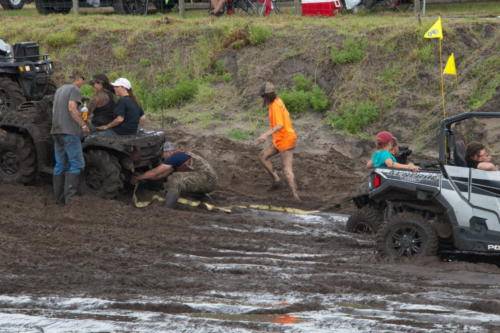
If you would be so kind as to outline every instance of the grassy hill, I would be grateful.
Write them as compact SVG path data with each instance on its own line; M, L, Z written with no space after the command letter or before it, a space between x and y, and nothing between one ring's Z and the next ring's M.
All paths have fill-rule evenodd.
M240 16L210 18L199 12L190 12L187 18L181 19L175 15L139 17L95 14L39 16L33 8L15 12L0 11L0 38L10 42L32 40L40 43L44 52L50 53L56 64L55 80L62 83L73 69L83 70L88 76L101 72L107 73L112 79L121 76L131 79L135 91L150 117L168 128L180 128L194 133L222 135L238 141L250 141L266 125L266 114L258 97L258 89L264 80L274 81L295 119L304 147L322 149L331 145L344 154L354 157L364 153L363 144L375 132L384 128L392 130L405 141L412 143L424 152L429 141L429 132L434 130L442 114L439 95L439 60L436 42L422 39L423 35L440 13L443 17L445 38L443 52L444 61L451 52L455 53L459 73L458 80L452 77L446 80L446 94L447 110L449 114L479 109L492 98L500 84L500 7L494 3L474 4L472 9L463 5L431 8L421 25L410 13L380 13L360 15L343 15L333 18L305 18L284 14L267 18Z

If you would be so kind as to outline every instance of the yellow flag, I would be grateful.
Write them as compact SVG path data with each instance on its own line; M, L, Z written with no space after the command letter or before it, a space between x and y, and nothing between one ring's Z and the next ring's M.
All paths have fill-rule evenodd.
M432 26L424 35L424 38L433 39L437 38L439 39L443 39L443 33L442 28L441 17L438 18L438 19Z
M443 74L450 75L457 75L457 71L456 70L454 54L452 53L449 57L446 64Z

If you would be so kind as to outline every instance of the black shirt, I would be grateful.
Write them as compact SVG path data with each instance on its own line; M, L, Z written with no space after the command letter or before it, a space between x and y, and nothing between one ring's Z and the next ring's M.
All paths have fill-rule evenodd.
M139 123L140 118L144 115L144 111L128 96L125 96L120 98L116 105L115 110L115 116L120 116L124 118L124 121L119 125L111 129L117 134L120 135L133 135L137 134Z

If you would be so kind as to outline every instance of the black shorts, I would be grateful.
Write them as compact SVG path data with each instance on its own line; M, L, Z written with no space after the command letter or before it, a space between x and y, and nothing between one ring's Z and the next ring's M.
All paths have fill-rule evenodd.
M191 156L184 152L177 152L167 158L163 159L163 164L169 165L176 169L180 167L188 161L191 157Z

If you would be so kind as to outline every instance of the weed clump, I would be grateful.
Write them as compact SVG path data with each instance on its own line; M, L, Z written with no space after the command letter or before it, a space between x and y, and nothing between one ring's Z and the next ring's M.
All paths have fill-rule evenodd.
M267 41L272 34L272 32L269 28L262 26L253 25L248 28L249 34L249 41L251 45L258 45L262 44Z
M329 122L331 126L337 129L346 131L352 134L357 134L367 126L376 121L380 115L380 110L372 101L363 101L361 102L352 102L345 105L339 110L339 113L330 117Z
M237 141L244 141L250 139L253 133L252 133L249 131L244 130L236 128L237 129L231 129L227 134L230 139Z
M319 86L309 79L300 74L293 77L294 84L293 89L282 91L280 95L286 106L289 111L296 114L305 112L311 110L317 112L323 112L327 110L330 105L329 99L324 91Z
M113 56L118 60L120 60L122 61L127 59L127 50L125 47L121 46L117 46L112 49Z
M468 103L469 107L474 110L481 107L489 100L493 97L498 87L500 87L500 56L495 55L475 67L469 75L473 78L479 78L469 98Z
M52 47L61 47L68 46L72 45L76 43L78 39L78 36L76 32L71 30L65 30L53 33L52 33L47 36L46 41L47 44Z
M359 39L349 38L344 41L344 46L340 49L334 46L331 49L331 59L334 64L346 64L355 63L360 61L364 58L365 54L365 50L367 46L367 41L364 39Z

